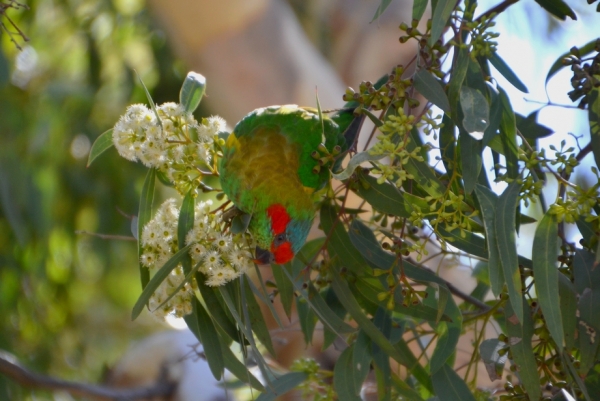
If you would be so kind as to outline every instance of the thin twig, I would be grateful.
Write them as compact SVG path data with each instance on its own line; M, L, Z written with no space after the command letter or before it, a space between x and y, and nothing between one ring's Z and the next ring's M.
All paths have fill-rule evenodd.
M80 235L88 235L100 238L100 239L111 240L135 241L137 241L135 237L131 236L115 235L109 234L105 234L89 232L84 230L78 230L74 233Z
M176 384L166 379L166 372L163 372L154 385L145 387L138 387L127 389L117 389L105 386L66 381L48 376L38 374L7 360L0 356L0 373L24 387L33 389L54 390L65 391L74 396L90 398L96 400L116 400L120 401L144 399L153 399L156 397L169 397L175 392Z

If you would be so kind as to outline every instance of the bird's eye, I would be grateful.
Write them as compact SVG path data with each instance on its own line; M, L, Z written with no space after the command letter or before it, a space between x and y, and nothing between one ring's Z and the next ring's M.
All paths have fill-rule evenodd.
M273 241L273 245L276 247L278 247L285 242L286 242L287 238L285 233L281 233L281 234L276 235Z

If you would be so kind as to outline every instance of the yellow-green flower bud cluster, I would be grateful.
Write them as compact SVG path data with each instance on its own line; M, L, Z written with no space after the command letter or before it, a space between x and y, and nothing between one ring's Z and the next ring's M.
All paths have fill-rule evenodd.
M156 112L141 104L135 104L128 107L125 114L121 117L113 129L113 142L120 155L128 160L135 161L139 160L148 167L155 167L167 177L181 194L186 193L200 185L203 174L201 168L206 167L211 168L211 161L214 156L214 148L213 144L215 135L226 128L224 120L217 116L205 119L199 124L191 113L185 111L182 105L174 103L164 103L156 108Z
M206 284L212 286L222 285L244 274L253 262L249 245L242 235L234 236L225 231L225 225L220 212L210 213L212 201L196 203L194 226L187 234L185 243L190 246L190 254L194 268L207 277ZM141 245L142 250L141 264L153 272L161 268L178 250L178 228L179 210L174 199L170 198L161 205L152 219L147 223L142 232ZM191 303L194 290L197 286L193 275L186 277L182 265L178 265L160 285L150 299L149 307L159 318L171 314L180 317L191 313Z
M411 174L407 173L404 167L411 158L421 162L424 160L420 153L422 148L416 147L411 151L407 150L407 145L410 144L410 139L407 135L413 127L415 117L412 115L406 116L401 108L396 115L389 115L379 130L383 133L378 138L378 142L368 151L373 155L383 155L388 158L388 162L375 162L376 168L372 170L372 173L380 176L377 181L380 184L387 180L395 182L396 186L400 187L405 180L414 178Z
M584 217L587 222L591 222L598 219L598 216L592 213L593 208L598 204L598 190L600 187L600 181L597 184L586 190L585 190L580 187L574 187L567 191L565 200L558 198L556 202L550 206L549 211L552 214L556 215L559 220L563 220L568 223L575 223L580 217Z

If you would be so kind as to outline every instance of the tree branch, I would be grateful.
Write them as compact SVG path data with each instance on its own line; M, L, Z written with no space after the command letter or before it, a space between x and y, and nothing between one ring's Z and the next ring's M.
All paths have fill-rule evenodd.
M168 397L172 395L176 387L175 383L168 381L166 375L166 371L163 371L155 384L148 387L139 387L127 389L118 389L97 385L73 382L58 379L48 376L38 374L7 360L4 356L0 354L0 373L24 387L33 389L54 390L59 390L67 392L74 396L80 396L103 401L116 400L120 401L144 399L152 399L155 397Z

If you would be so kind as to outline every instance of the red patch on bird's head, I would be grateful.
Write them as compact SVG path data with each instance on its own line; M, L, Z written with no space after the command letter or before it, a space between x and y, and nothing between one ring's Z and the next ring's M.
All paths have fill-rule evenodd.
M293 250L292 250L290 242L286 241L280 245L276 248L272 244L271 251L274 256L274 262L278 264L284 264L292 260L294 256Z
M271 229L274 235L277 235L285 232L287 225L291 220L291 219L284 206L280 204L276 204L267 208L267 213L271 221Z

